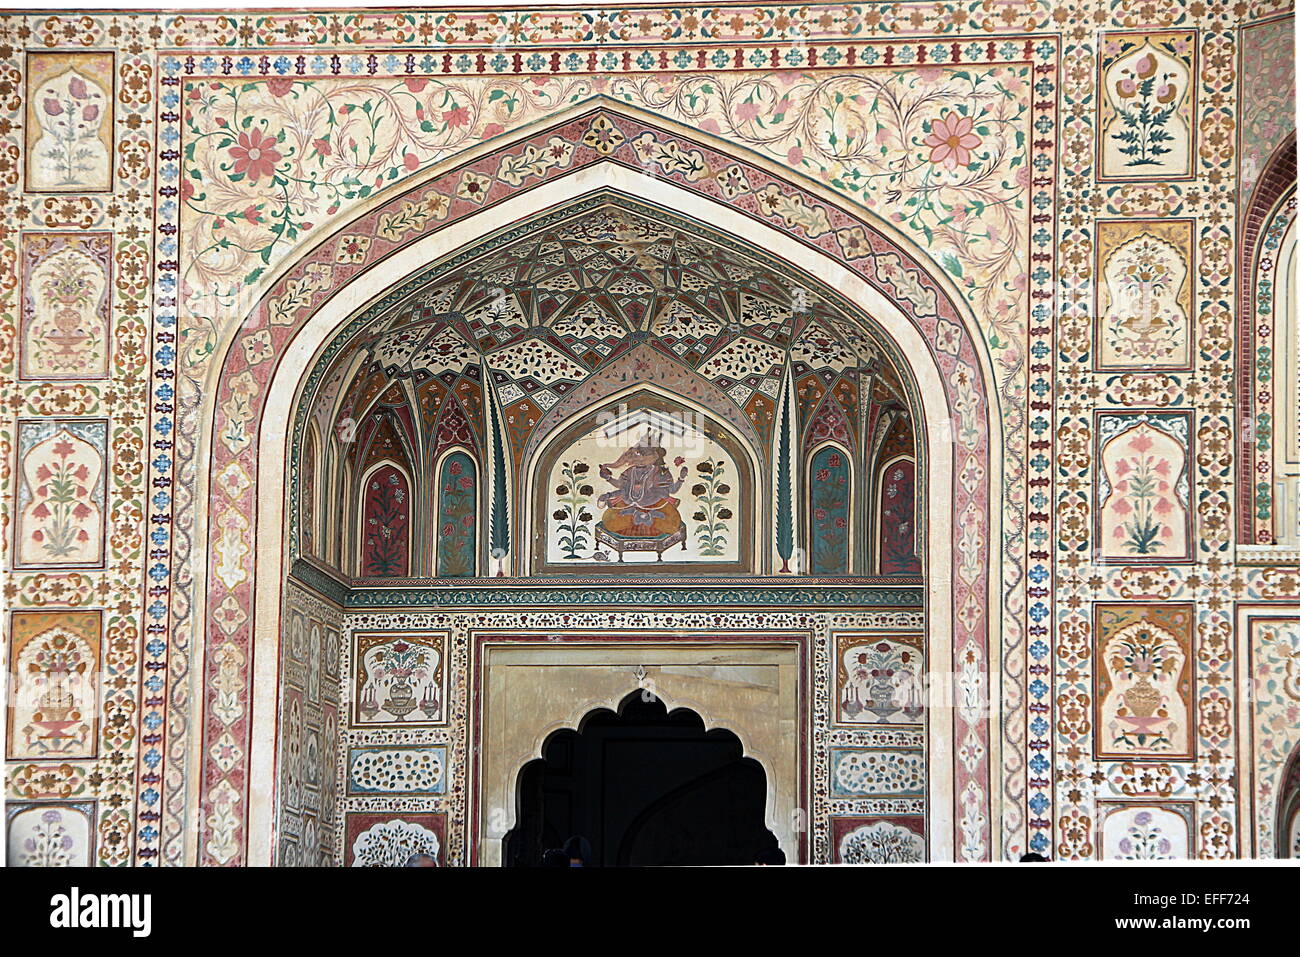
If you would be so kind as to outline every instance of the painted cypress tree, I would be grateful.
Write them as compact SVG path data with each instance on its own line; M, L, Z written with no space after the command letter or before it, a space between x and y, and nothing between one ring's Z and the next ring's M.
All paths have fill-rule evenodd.
M499 558L507 554L510 546L510 539L507 509L505 457L501 433L501 424L495 408L494 389L489 381L486 390L488 401L488 409L493 441L493 470L491 515L489 533L489 544L493 557Z
M778 443L776 501L776 543L778 553L782 560L781 572L786 574L790 571L788 563L793 551L793 528L791 500L790 450L789 446L790 432L790 411L791 399L788 386L783 391L782 413Z

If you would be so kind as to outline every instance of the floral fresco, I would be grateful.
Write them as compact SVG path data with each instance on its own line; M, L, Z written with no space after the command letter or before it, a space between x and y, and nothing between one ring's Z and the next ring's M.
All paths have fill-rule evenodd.
M916 480L915 463L912 459L900 458L888 463L882 471L879 480L879 552L877 564L879 575L915 575L920 573L921 565L917 550L916 507Z
M397 466L383 465L369 474L364 486L361 533L362 539L360 570L363 577L404 577L409 574L410 550L409 512L411 505L411 495L408 478Z
M1188 492L1188 470L1190 466L1190 439L1187 416L1180 413L1131 415L1099 415L1100 466L1098 476L1099 526L1098 549L1100 559L1151 562L1185 561L1191 558L1191 508Z
M28 99L27 158L27 188L55 192L93 192L110 190L112 183L113 122L112 81L115 61L111 53L34 52L27 56Z
M1097 681L1097 712L1095 753L1103 758L1158 757L1192 759L1195 755L1191 669L1193 607L1173 604L1159 606L1100 604L1096 606L1098 654Z
M26 867L88 867L94 860L96 830L94 826L95 802L70 803L6 803L6 860L9 866Z
M53 612L20 611L12 614L9 670L12 690L7 719L6 759L69 760L92 758L98 753L99 704L97 686L100 676L101 613L97 611L67 611Z
M19 424L19 450L22 479L18 494L18 563L29 566L93 566L102 563L104 543L107 426L105 422L59 421L30 421Z
M1194 115L1193 84L1197 38L1195 33L1112 34L1103 41L1102 78L1105 99L1101 115L1101 176L1107 179L1185 178L1192 176Z
M416 724L439 724L445 722L446 684L445 647L437 636L413 634L396 636L377 634L357 633L354 637L355 685L353 725Z
M1098 222L1098 368L1108 370L1186 369L1190 363L1193 271L1190 254L1192 246L1192 223L1186 220L1144 221L1139 220L1109 221Z
M828 446L815 453L810 465L809 474L811 518L810 531L810 572L815 575L843 575L848 573L850 556L850 520L851 472L848 453L834 446Z
M478 489L474 459L462 452L453 452L444 459L440 473L437 560L436 573L438 577L473 577L476 571L477 551L477 505Z
M921 722L925 711L924 658L920 648L921 637L903 639L899 636L882 636L867 639L842 634L838 639L836 720L844 724L915 724Z
M98 379L107 377L109 369L110 287L112 233L52 233L48 234L25 234L22 238L22 281L23 289L21 338L22 376L27 379Z
M1142 806L1112 805L1104 808L1101 830L1101 859L1139 861L1162 860L1185 860L1190 858L1192 809L1190 804L1172 804L1161 806Z

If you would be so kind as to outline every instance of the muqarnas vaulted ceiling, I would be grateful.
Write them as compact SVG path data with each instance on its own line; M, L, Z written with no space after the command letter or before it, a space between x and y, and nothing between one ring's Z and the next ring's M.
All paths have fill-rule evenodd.
M481 460L491 454L490 405L499 410L505 458L518 475L562 422L637 384L646 384L714 415L752 451L761 471L771 467L783 389L790 387L793 427L807 449L816 440L833 440L852 452L911 451L908 389L890 354L891 347L867 316L855 315L831 290L760 252L694 222L616 195L590 197L515 226L397 285L348 324L318 361L309 416L313 432L328 444L347 436L339 457L357 475L398 449L406 459L435 461L456 446Z

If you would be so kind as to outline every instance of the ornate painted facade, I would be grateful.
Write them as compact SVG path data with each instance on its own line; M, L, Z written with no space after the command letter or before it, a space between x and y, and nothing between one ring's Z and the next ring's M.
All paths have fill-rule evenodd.
M1155 4L1116 0L950 3L837 5L62 14L37 11L0 16L0 247L9 281L0 285L0 525L11 696L5 745L7 857L17 864L394 864L419 851L445 864L496 863L514 817L512 777L552 733L640 689L733 731L767 776L767 824L794 860L874 863L926 860L1231 858L1296 856L1300 680L1300 377L1296 377L1294 12L1286 2Z

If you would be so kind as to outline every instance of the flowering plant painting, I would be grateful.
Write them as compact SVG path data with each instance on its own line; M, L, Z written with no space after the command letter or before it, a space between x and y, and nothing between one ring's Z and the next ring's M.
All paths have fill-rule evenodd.
M1181 558L1187 550L1186 450L1179 438L1156 425L1167 420L1141 415L1137 424L1105 442L1102 449L1100 482L1101 508L1101 548L1104 555L1152 560Z
M475 573L477 488L473 461L465 453L457 452L449 456L443 464L440 485L439 535L437 549L437 573L439 577L473 577Z
M107 160L107 153L100 139L100 129L105 117L106 106L104 93L94 82L75 72L48 84L40 94L37 118L44 133L35 150L36 159L40 162L41 182L49 188L75 188L88 186L102 173Z
M1116 105L1121 119L1120 127L1109 135L1120 144L1119 153L1128 158L1126 165L1132 167L1159 165L1162 157L1171 152L1174 134L1167 128L1181 94L1176 74L1167 71L1161 72L1155 54L1149 49L1128 66L1121 68L1114 90L1119 101Z
M365 499L362 571L365 577L403 577L409 573L408 492L406 479L397 469L386 466L373 473L368 483Z
M102 463L96 449L73 432L63 428L52 437L34 447L24 458L25 480L22 519L25 532L20 547L20 557L24 563L66 564L90 562L99 557L102 544L102 490L100 486Z
M1117 461L1114 471L1119 478L1114 487L1116 493L1122 496L1115 504L1115 512L1126 518L1114 531L1115 538L1123 540L1125 548L1136 554L1145 555L1152 554L1165 545L1164 540L1172 537L1172 530L1166 520L1173 510L1171 495L1171 465L1169 460L1146 454L1154 444L1148 436L1140 435L1130 440L1129 447L1135 454Z

